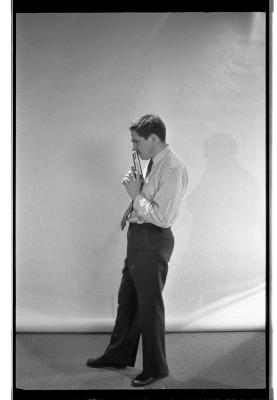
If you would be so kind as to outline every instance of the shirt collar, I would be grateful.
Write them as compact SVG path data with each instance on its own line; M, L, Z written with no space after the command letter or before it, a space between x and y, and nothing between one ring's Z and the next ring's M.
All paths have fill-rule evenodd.
M168 144L167 144L165 148L158 153L152 158L153 162L153 166L157 165L161 160L170 150L170 148Z

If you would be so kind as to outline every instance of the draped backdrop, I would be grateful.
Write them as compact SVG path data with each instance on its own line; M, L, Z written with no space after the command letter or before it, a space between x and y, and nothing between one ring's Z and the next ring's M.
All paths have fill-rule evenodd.
M175 246L164 291L167 331L264 329L265 317L265 13L195 13L71 13L16 14L16 171L16 324L18 331L111 331L116 314L118 289L126 251L126 231L120 230L120 220L130 200L120 181L132 164L129 122L149 112L159 113L167 128L167 141L184 162L187 168L189 179L186 195L179 217L173 227Z

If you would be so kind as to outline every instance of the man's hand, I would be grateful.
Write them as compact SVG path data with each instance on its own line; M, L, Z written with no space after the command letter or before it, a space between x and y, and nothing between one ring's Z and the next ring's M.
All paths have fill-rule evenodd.
M139 176L134 172L134 168L132 166L132 170L128 172L125 176L122 181L123 186L124 185L126 190L131 198L131 199L135 199L135 198L139 193L140 195L141 185L141 181Z

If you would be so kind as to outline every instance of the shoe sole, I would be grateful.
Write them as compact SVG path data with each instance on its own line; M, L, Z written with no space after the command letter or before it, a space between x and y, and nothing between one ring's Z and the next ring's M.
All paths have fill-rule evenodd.
M123 366L111 365L91 365L87 363L86 365L89 367L94 368L110 368L123 369L127 368L127 366Z
M153 381L147 383L143 383L139 384L133 383L133 381L131 382L132 386L137 387L146 386L151 384L159 380L166 378L169 374L165 374L167 375L158 376L160 377L155 377Z

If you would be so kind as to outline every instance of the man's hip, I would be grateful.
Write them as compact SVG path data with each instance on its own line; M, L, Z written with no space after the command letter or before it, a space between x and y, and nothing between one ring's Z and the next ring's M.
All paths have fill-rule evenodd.
M150 223L137 224L135 223L130 223L127 234L127 256L134 253L138 251L148 251L157 253L168 263L173 252L174 244L174 237L171 228L162 228Z

